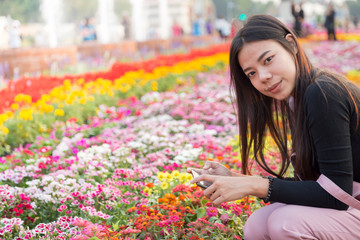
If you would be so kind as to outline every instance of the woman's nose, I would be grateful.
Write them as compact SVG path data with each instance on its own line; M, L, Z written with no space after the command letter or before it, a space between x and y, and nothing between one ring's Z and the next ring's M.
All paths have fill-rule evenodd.
M265 69L260 69L262 70L258 70L259 79L262 81L265 81L271 78L272 76L271 72Z

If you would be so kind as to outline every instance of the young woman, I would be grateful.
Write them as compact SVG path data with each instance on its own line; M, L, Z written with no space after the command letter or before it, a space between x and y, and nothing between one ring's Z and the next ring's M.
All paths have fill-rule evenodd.
M207 181L213 183L203 192L217 206L223 202L237 200L249 195L257 196L273 203L254 212L248 220L244 228L245 239L360 239L360 202L351 196L360 196L360 89L341 76L315 68L308 59L292 31L275 18L267 15L258 15L250 18L247 23L237 34L232 42L230 53L231 86L235 93L239 128L243 175L235 174L226 169L223 165L215 162L206 162L204 168L198 171L203 174L193 179L192 182ZM264 159L264 139L268 131L281 152L281 166L279 172L274 172ZM250 175L249 155L252 150L254 154L254 160L271 175L267 178ZM287 179L283 176L291 163L294 168L294 179ZM292 137L291 152L287 136L290 132Z

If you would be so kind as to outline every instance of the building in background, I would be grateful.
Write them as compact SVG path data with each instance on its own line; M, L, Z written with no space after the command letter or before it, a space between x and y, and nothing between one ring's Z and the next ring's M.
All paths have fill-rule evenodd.
M197 21L200 26L201 31L205 32L205 23L207 19L215 19L215 8L212 0L132 0L132 28L133 38L138 41L143 41L149 39L166 39L172 37L172 27L175 22L182 28L184 34L192 34L193 28L193 23Z

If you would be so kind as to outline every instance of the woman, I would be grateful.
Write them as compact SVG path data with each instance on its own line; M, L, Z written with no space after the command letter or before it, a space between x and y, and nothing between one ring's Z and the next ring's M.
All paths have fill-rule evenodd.
M317 69L310 63L293 32L274 17L262 15L252 17L233 39L230 51L231 86L235 93L238 117L243 175L233 173L218 163L207 161L203 169L197 171L203 174L193 179L192 183L206 181L213 183L203 192L217 206L224 202L239 199L249 195L257 196L273 203L254 212L248 220L244 228L245 239L360 239L360 210L347 206L349 199L359 205L358 201L350 195L360 195L360 128L359 123L360 89L342 77L335 74ZM281 154L282 162L279 172L274 172L263 158L264 140L267 132L271 134ZM252 150L255 161L273 177L264 178L250 175L249 155ZM295 178L290 180L283 177L291 162L293 166ZM290 131L292 138L292 150L289 154L287 136ZM345 196L336 196L339 191Z

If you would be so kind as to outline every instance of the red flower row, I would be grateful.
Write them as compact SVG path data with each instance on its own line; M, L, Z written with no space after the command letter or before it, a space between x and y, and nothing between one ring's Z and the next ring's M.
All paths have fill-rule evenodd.
M182 61L189 61L195 58L209 56L223 52L228 52L229 48L229 43L210 47L209 49L193 50L186 54L176 54L168 56L158 56L153 59L140 62L122 63L119 62L114 64L108 71L92 72L74 75L65 75L60 77L52 76L26 77L24 76L15 81L10 82L8 88L1 90L0 93L1 98L0 105L0 112L2 112L12 104L15 96L20 93L30 95L33 101L36 101L40 99L41 95L48 93L53 88L62 84L64 80L68 79L72 81L82 78L87 82L96 80L96 79L101 78L111 80L117 79L125 73L129 71L137 71L142 69L147 72L151 72L156 68L162 66L171 66Z

